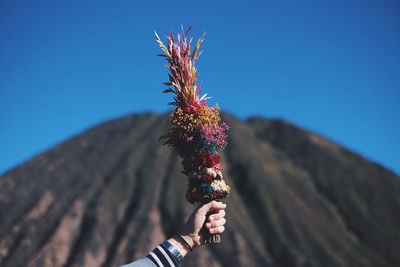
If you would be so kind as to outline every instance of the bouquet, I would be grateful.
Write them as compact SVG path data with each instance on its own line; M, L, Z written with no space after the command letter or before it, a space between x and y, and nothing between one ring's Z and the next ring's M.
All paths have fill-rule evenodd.
M204 39L205 33L199 38L192 52L191 43L193 38L188 39L191 27L185 33L183 28L175 39L173 31L167 37L167 42L166 46L155 31L156 41L164 53L158 56L165 57L169 71L169 81L164 83L168 88L162 92L174 94L174 101L169 103L177 108L169 115L168 132L160 139L166 139L165 143L178 152L182 159L183 173L188 177L188 186L185 199L192 204L197 203L203 204L213 200L226 198L230 192L230 188L224 181L221 169L220 158L220 151L227 145L227 131L229 127L226 123L221 121L219 106L210 107L207 103L207 94L201 95L201 87L196 84L199 75L194 65L201 54L200 46ZM221 241L219 235L210 235L205 241L209 243L217 243Z

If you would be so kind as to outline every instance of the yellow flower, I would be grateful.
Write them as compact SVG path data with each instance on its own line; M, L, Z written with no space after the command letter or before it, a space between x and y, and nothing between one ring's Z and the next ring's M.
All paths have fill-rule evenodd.
M194 132L198 129L200 125L208 126L209 125L215 125L219 124L221 120L220 115L218 104L213 109L205 105L198 109L196 113L190 113L184 112L179 106L169 117L169 128L170 134L175 135L181 133L190 134Z

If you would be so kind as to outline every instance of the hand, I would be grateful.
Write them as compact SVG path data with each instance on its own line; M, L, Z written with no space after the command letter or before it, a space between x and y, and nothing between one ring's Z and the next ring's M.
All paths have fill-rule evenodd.
M191 215L182 229L179 233L184 236L189 236L193 244L193 248L198 247L204 244L206 236L205 230L212 234L222 234L226 228L224 226L226 222L225 216L225 212L226 204L216 201L212 201L204 205L198 207ZM212 212L208 217L207 218L207 214ZM205 221L207 223L204 225Z
M208 203L203 205L196 208L180 231L178 232L186 241L193 249L205 244L206 232L207 231L212 234L222 234L226 228L224 226L226 222L225 216L225 212L226 204L216 201L212 201ZM185 256L189 250L189 249L185 243L177 237L173 237L168 240L176 246L182 255ZM211 214L207 215L209 213L213 211L216 211Z

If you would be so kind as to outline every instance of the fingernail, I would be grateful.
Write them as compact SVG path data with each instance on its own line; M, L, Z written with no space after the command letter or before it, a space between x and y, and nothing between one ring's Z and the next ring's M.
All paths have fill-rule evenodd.
M214 229L210 229L210 231L209 229L210 233L214 233Z
M206 223L206 227L209 228L211 227L211 223Z

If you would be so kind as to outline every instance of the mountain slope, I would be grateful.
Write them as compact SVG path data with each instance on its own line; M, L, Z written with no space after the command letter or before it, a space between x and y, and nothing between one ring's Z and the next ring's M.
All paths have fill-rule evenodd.
M400 206L400 178L393 173L321 137L283 121L258 118L241 121L225 113L224 118L231 127L228 146L222 157L224 171L227 181L232 187L232 193L228 200L227 228L220 245L198 249L185 259L186 266L399 266L400 232L400 218L398 214ZM37 156L0 177L0 266L114 266L131 261L148 253L154 246L173 233L184 221L194 208L185 201L186 179L181 173L180 158L157 139L166 129L166 116L147 113L116 119L96 126Z

